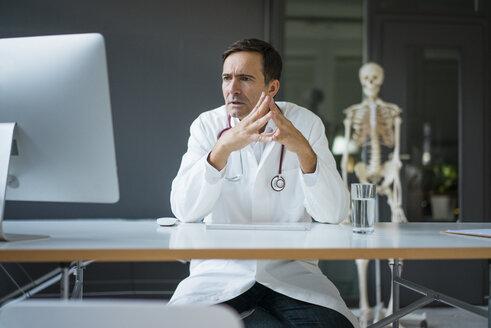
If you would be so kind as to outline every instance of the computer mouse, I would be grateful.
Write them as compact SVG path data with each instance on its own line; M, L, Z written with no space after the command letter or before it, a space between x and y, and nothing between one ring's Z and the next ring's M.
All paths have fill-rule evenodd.
M162 226L170 226L174 225L177 221L177 219L176 218L168 217L165 217L161 218L157 218L156 220L157 224L161 225Z

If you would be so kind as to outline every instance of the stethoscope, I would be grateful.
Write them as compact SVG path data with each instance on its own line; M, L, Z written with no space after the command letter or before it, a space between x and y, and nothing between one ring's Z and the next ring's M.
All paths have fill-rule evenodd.
M284 151L285 148L283 144L281 147L281 151L279 165L278 174L273 177L271 181L271 187L274 191L281 192L285 187L285 180L282 176L282 166ZM242 154L241 149L239 152L240 156L241 174L233 177L227 177L226 179L232 182L237 182L242 178L243 174ZM223 133L231 129L231 117L232 116L228 115L228 123L227 127L219 132L217 138L218 140L222 135Z

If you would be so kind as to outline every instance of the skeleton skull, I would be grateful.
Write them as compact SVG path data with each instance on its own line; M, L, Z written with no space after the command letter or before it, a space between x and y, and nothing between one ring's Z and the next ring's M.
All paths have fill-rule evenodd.
M376 98L379 92L381 86L384 80L384 72L382 67L375 63L372 62L364 64L359 71L359 75L360 81L362 85L364 94L368 97L372 98Z

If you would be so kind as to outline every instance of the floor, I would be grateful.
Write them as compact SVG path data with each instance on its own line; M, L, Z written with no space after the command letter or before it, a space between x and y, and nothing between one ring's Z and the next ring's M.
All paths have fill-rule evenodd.
M478 315L464 310L450 307L425 307L427 308L420 309L404 317L400 321L400 328L488 328L488 319ZM357 317L358 315L358 309L350 309ZM487 310L483 305L482 309Z
M485 318L470 312L459 309L451 308L424 308L424 309L416 311L416 315L423 316L425 313L427 326L421 325L421 322L409 321L406 320L401 322L405 328L425 327L432 328L484 328L488 327L488 320Z

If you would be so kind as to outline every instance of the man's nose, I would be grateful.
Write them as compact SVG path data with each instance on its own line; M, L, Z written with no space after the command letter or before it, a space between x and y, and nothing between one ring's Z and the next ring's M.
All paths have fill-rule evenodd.
M235 78L234 78L230 81L229 86L229 92L233 94L239 94L241 92L240 88L239 79Z

